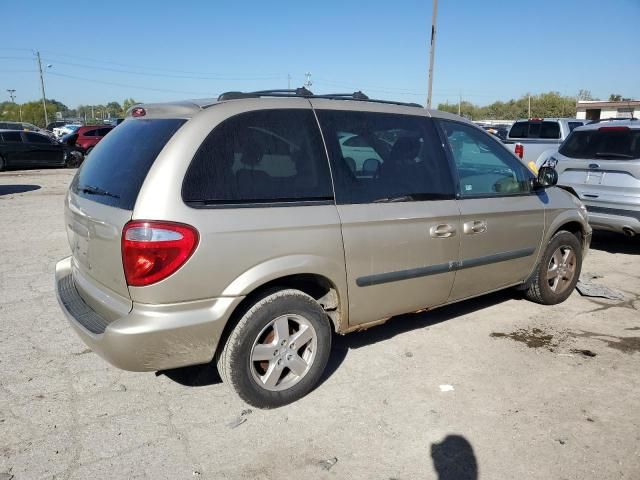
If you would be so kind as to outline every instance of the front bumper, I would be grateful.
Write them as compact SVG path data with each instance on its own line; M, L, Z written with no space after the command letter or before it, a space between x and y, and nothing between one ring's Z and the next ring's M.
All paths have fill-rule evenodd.
M88 306L76 289L72 274L71 256L56 264L55 278L57 299L72 327L89 348L116 367L132 371L153 371L211 362L225 325L235 308L244 297L225 297L174 304L153 305L133 303L133 307L129 313L114 320L107 320Z

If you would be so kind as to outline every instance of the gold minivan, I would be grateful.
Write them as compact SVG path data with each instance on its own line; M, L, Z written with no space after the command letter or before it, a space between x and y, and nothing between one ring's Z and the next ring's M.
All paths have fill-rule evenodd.
M364 95L313 95L307 89L246 93L230 92L213 101L139 105L131 109L126 120L100 142L75 175L65 200L65 220L72 255L56 264L57 297L73 328L90 348L118 368L136 371L154 371L216 361L222 378L244 401L261 408L277 407L306 395L320 379L330 354L332 335L369 328L399 314L440 306L509 287L522 288L531 300L550 305L564 301L574 289L591 236L586 210L573 194L555 186L556 172L545 166L536 176L493 136L460 117L410 104L370 100Z

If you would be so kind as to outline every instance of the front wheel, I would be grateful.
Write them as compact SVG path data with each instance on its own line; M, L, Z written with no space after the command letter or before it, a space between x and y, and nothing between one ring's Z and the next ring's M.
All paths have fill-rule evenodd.
M290 403L306 395L319 381L327 363L331 347L331 330L328 318L321 306L310 296L298 290L288 289L267 294L260 299L245 313L231 333L217 359L218 369L222 378L244 401L258 408L273 408Z
M554 305L565 301L572 293L580 276L582 261L582 248L577 236L567 231L560 231L551 239L544 252L525 295L531 300L546 305Z

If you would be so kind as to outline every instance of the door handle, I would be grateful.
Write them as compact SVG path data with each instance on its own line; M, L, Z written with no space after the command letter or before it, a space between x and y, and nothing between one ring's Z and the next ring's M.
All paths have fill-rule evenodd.
M476 220L472 221L466 222L463 225L463 230L465 234L476 234L483 233L487 231L487 222L483 220Z
M446 238L454 236L456 232L456 228L449 224L441 224L430 227L430 236L434 238Z

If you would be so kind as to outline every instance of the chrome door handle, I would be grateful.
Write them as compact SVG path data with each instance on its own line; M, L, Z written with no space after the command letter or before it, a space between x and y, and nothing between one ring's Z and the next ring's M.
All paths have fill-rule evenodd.
M440 225L435 225L430 228L430 236L434 238L446 238L454 236L456 232L456 228L449 224L438 224Z
M474 220L476 221L471 221L463 223L463 230L465 234L474 234L483 233L487 231L487 222L483 220Z

